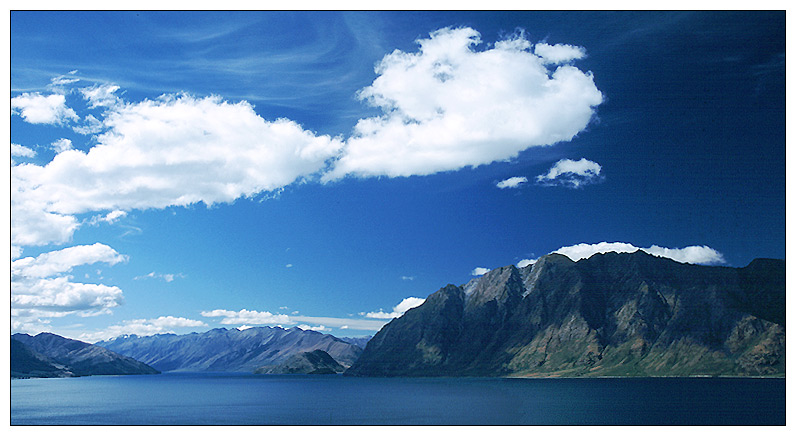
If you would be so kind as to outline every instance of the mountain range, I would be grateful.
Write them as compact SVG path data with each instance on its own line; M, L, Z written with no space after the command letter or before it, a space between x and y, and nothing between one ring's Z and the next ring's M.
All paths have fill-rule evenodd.
M128 335L95 344L145 363L161 371L206 371L251 372L261 367L280 364L296 354L318 350L326 352L337 362L347 368L355 361L363 351L359 346L349 343L328 334L297 328L284 329L280 327L254 327L243 330L218 328L201 333L191 333L186 335L164 334L149 336Z
M550 254L523 268L508 266L496 269L461 286L447 285L428 297L425 302L384 326L368 343L359 359L346 371L345 375L368 376L667 376L720 375L734 376L785 375L785 261L759 258L742 268L685 264L639 251L632 253L604 253L574 262L564 255Z
M50 333L41 333L35 336L19 333L11 336L11 376L17 378L40 377L65 377L95 375L113 375L156 374L160 372L133 359L108 350L102 347L63 337Z
M574 262L564 255L550 254L523 268L511 265L493 270L461 286L447 285L429 296L424 303L387 323L373 338L343 338L299 328L255 327L242 330L221 328L185 335L123 336L91 345L48 333L11 335L11 377L60 377L100 374L149 374L164 371L212 371L274 373L341 373L354 376L482 376L555 377L624 376L785 376L785 260L757 259L742 268L685 264L639 251L632 253L604 253Z

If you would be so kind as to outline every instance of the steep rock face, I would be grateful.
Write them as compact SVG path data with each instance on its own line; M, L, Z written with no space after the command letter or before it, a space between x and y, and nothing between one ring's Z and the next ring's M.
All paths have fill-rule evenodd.
M102 347L63 337L50 333L41 333L35 336L24 334L12 334L12 340L17 341L38 355L45 356L49 362L57 367L76 376L97 375L121 375L144 374L156 374L160 372L145 364L128 357L113 352Z
M257 374L340 374L346 369L324 351L320 350L314 350L314 351L295 354L282 363L276 365L260 367L253 372Z
M277 327L255 327L240 331L236 329L215 329L202 333L193 333L185 335L168 334L140 337L134 335L116 338L109 341L97 342L101 346L144 362L161 371L213 371L252 372L259 367L281 363L294 354L316 350L325 351L341 364L348 366L358 358L362 351L359 347L342 341L333 336L294 328L288 330Z
M586 376L609 375L749 375L784 374L784 261L756 260L744 268L711 267L685 264L639 252L633 253L606 253L576 262L554 253L520 270L512 266L496 269L460 287L450 285L431 295L426 302L385 326L368 344L360 359L345 373L351 375L463 375L484 376L507 375Z

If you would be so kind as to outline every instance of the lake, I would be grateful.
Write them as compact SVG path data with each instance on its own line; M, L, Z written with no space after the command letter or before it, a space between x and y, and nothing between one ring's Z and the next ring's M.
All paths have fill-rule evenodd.
M333 375L259 375L235 373L166 373L159 375L135 376L100 376L60 379L28 379L11 381L11 425L785 425L785 379L717 378L547 379L455 378L358 378Z

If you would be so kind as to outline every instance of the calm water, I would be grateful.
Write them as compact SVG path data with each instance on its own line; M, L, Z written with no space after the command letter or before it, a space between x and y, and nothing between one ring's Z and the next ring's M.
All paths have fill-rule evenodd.
M357 378L337 376L286 376L239 374L168 373L154 376L100 376L65 379L11 380L11 425L55 424L60 425L150 425L361 425L638 425L785 425L785 379L479 379Z

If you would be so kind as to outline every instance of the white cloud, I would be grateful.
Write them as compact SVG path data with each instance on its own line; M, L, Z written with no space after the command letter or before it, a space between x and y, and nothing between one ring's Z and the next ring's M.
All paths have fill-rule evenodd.
M89 225L97 225L101 223L113 224L113 223L126 216L127 212L119 210L115 210L103 215L97 215L92 217L88 222Z
M108 313L110 309L122 303L122 290L115 286L109 286L98 284L75 283L70 281L71 277L61 277L11 281L11 309L40 309L43 313L36 316L55 317L58 313L67 314L77 314L81 316L90 316Z
M568 64L550 70L544 59L531 52L531 45L522 34L495 43L493 47L478 51L473 48L480 44L480 33L470 28L445 28L431 33L429 38L418 40L419 50L413 53L396 50L384 57L376 68L377 78L359 93L359 98L382 110L385 115L360 120L355 127L354 135L348 139L344 153L324 177L324 181L339 179L348 174L363 177L385 175L392 177L429 174L510 159L525 149L570 140L588 125L596 108L604 99L590 75Z
M76 121L80 119L74 110L66 106L65 96L61 94L53 94L46 96L36 93L25 93L11 99L11 104L12 114L19 114L26 122L34 124L63 124L70 120Z
M163 274L165 273L155 273L154 271L142 276L137 276L133 278L134 280L151 279L159 279L169 283L173 281L176 278L184 278L185 276L181 273L175 274L169 273Z
M203 322L182 317L166 316L162 316L154 319L141 319L127 320L117 325L112 325L103 330L80 335L79 339L84 341L95 342L102 340L106 340L120 336L134 334L140 336L149 336L157 334L176 333L173 329L177 328L196 327L204 327L208 325Z
M36 154L36 152L30 148L17 144L11 142L11 156L18 157L34 157Z
M257 325L280 324L292 324L289 315L277 314L273 314L269 312L262 312L244 309L237 312L228 310L217 309L210 311L204 311L200 314L205 317L222 317L220 323L225 325L232 324L248 324Z
M62 152L45 166L26 164L12 167L12 241L20 245L38 245L67 242L78 225L73 215L93 211L162 208L203 202L209 205L233 201L238 198L276 190L319 171L343 147L340 140L306 131L294 122L284 119L268 122L257 115L249 103L228 103L215 96L200 99L183 96L163 96L158 100L116 105L105 114L104 125L109 130L97 137L98 144L86 153L75 149Z
M388 320L361 319L328 317L302 316L291 316L291 321L312 324L319 324L335 328L340 328L347 325L349 329L354 330L378 331L386 324Z
M510 188L516 188L523 184L527 182L527 177L520 177L514 176L516 177L511 177L503 180L497 183L496 186L501 189Z
M106 107L111 107L122 102L114 93L119 90L119 86L106 84L104 85L97 85L90 87L79 89L84 98L88 101L89 108Z
M359 330L378 331L387 321L377 321L369 319L363 319L345 318L287 315L243 309L239 311L234 311L219 309L210 311L205 311L201 312L202 316L210 318L222 318L220 323L226 325L232 324L253 325L289 326L298 324L306 326L314 325L326 328L340 328L347 325L351 330Z
M61 153L65 151L73 149L72 141L66 138L62 138L53 142L51 145L53 149L56 153Z
M519 268L523 268L529 265L531 265L535 263L538 259L522 259L517 263L517 267Z
M677 248L673 249L652 245L651 247L643 249L644 251L657 256L670 258L677 261L685 263L702 264L717 264L726 263L723 255L717 251L707 246L690 246L683 248Z
M333 329L323 326L324 325L312 326L304 324L303 324L296 326L296 327L302 330L309 331L317 331L319 332L330 331Z
M73 277L65 274L71 272L74 267L102 262L112 265L126 261L127 257L121 254L104 244L97 243L92 245L81 245L50 252L43 253L36 257L25 257L11 262L11 295L12 323L18 326L40 324L48 322L47 318L60 317L70 314L81 316L91 316L109 313L111 308L119 306L123 299L122 290L115 286L73 282Z
M485 274L490 271L490 269L482 267L476 267L471 271L471 275L476 276L481 276Z
M534 48L534 53L542 58L545 63L560 64L583 58L586 56L585 50L581 47L564 44L551 45L544 43L537 43Z
M597 253L617 252L618 253L629 253L641 250L650 254L657 256L669 258L679 262L698 264L720 264L725 262L723 255L717 251L707 246L690 246L683 248L667 248L654 245L648 248L640 248L628 243L620 242L601 242L596 244L589 244L583 243L560 248L553 252L565 255L574 261L590 257Z
M401 276L401 280L407 281L411 281L415 279L415 277L413 276Z
M74 126L73 131L80 134L87 135L101 132L104 128L102 122L94 116L89 114L84 117L83 125Z
M85 265L101 262L113 265L127 260L126 256L120 254L110 247L99 242L92 245L82 245L70 247L55 251L43 253L36 257L27 257L12 261L11 266L12 280L26 278L40 278L49 277L69 272L76 266Z
M598 163L582 158L577 161L566 159L562 159L555 163L546 174L537 176L536 180L539 184L547 186L563 186L571 188L578 188L582 186L599 182L601 179L601 167Z
M369 312L363 315L368 318L385 319L391 319L400 317L407 311L412 308L419 306L425 302L425 299L416 297L407 297L401 301L398 305L394 306L392 312L387 313L382 310L375 312Z
M70 77L77 73L77 70L73 70L66 75L62 75L55 77L51 79L51 88L58 88L63 85L66 85L78 82L81 79L74 77Z

